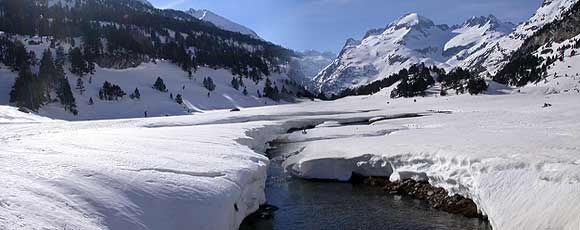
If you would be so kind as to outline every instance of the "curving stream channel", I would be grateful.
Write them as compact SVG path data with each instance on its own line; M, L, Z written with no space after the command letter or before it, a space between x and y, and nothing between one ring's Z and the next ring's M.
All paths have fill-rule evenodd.
M266 195L269 204L278 208L271 217L265 218L254 215L247 218L241 225L240 230L260 230L323 229L333 230L342 229L363 229L367 230L380 229L438 229L487 230L491 228L487 223L478 219L470 219L430 208L427 202L415 200L404 196L390 195L379 188L361 184L342 183L323 181L311 181L294 178L286 174L282 168L283 156L286 151L284 144L277 144L267 152L272 161L268 172L269 176L266 183Z

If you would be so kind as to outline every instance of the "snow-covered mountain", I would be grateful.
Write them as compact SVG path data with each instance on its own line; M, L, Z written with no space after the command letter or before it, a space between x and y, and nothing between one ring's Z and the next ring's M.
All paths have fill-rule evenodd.
M244 26L234 22L213 12L206 9L198 10L190 9L187 13L200 20L209 22L220 28L224 30L241 33L242 34L248 35L252 37L257 39L261 39L257 33L250 29Z
M503 22L492 15L485 17L473 17L471 18L461 25L454 26L452 33L457 35L446 43L444 49L444 54L447 56L452 55L446 62L449 65L454 67L463 63L466 59L483 50L491 44L494 44L506 35L512 32L515 26L515 25L509 22Z
M521 24L510 34L500 39L500 41L496 43L490 43L486 45L486 48L468 58L460 65L479 72L495 75L509 60L512 54L519 49L526 40L546 25L561 18L563 14L567 12L579 0L545 0L541 7L537 11L529 20Z
M329 52L321 52L313 50L308 50L303 52L298 53L298 57L292 58L294 59L290 62L290 66L291 72L290 76L297 82L311 90L315 89L314 77L322 70L332 63L335 58L336 58L336 54Z
M489 44L493 44L503 36L511 32L514 24L508 23L503 23L493 16L472 18L461 25L450 27L446 25L436 25L433 21L415 13L411 13L400 18L383 29L369 30L361 42L350 38L346 43L338 58L330 65L315 77L316 90L327 93L335 93L347 88L366 84L386 77L391 74L415 64L422 63L429 65L436 65L443 68L450 69L456 66L471 55L479 51Z

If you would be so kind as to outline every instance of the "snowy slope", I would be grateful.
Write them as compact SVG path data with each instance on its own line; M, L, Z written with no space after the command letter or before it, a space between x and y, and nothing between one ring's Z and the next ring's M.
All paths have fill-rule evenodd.
M88 78L84 78L86 91L81 95L79 90L75 89L78 78L69 73L69 81L73 90L79 112L77 116L65 111L59 103L53 103L40 109L39 114L54 118L72 120L112 119L143 117L146 110L150 117L170 115L184 115L194 112L203 112L209 110L240 108L256 106L273 105L278 103L269 99L258 97L256 91L263 91L264 81L257 84L247 79L243 79L250 95L244 96L241 90L235 90L230 83L233 76L228 70L215 70L208 68L200 68L190 80L186 73L170 62L161 61L156 64L152 63L146 63L132 69L118 70L98 68L96 72L92 77L92 83L89 83ZM133 100L126 96L118 101L101 101L98 97L98 91L105 81L118 85L129 95L138 87L142 97L138 100ZM212 77L217 87L208 98L208 90L203 87L202 83L204 77ZM153 89L152 87L157 77L162 77L169 91L165 93ZM185 103L180 105L170 98L170 94L176 95L181 93ZM270 77L281 85L281 81L288 78L281 75L276 75ZM89 98L94 100L94 105L89 105Z
M524 41L546 25L562 17L563 14L575 4L579 0L545 0L541 7L537 11L530 19L517 27L514 32L503 38L496 44L488 44L487 48L475 55L473 55L460 65L481 72L494 75L506 64L510 56L521 47Z
M336 93L346 88L362 85L384 78L400 70L422 62L428 65L436 65L442 68L451 69L471 55L477 52L487 45L495 42L504 35L510 32L513 25L501 22L492 16L472 18L463 24L452 27L445 25L436 25L433 21L414 13L402 17L388 26L384 29L369 31L362 41L349 40L336 60L329 66L315 77L318 91L329 93Z
M76 117L71 113L64 110L60 103L51 103L41 108L39 114L52 118L70 120L85 120L104 119L137 118L143 117L146 110L149 117L172 115L182 115L210 110L240 108L256 106L272 105L285 102L278 102L262 97L258 97L258 90L262 93L264 86L264 80L256 84L247 78L243 80L248 92L247 96L243 94L243 87L236 91L231 85L231 81L234 76L229 70L200 67L191 77L179 67L169 61L163 60L158 60L154 62L144 63L134 68L120 70L97 67L94 75L83 77L85 92L81 95L80 90L76 89L78 77L70 73L67 66L67 76L75 97L79 113ZM133 100L126 96L118 101L105 101L99 100L98 93L105 81L118 85L129 95L138 87L142 97L138 100ZM9 93L17 75L6 67L2 66L0 70L0 105L8 105ZM38 55L42 54L45 49L49 47L49 42L43 42L37 45L27 45L27 50L33 51ZM205 77L211 77L216 85L216 90L208 96L208 90L203 87L202 82ZM153 89L152 87L157 77L162 77L169 92L164 93ZM283 81L289 78L284 74L273 74L269 77L280 89L284 85ZM180 105L170 98L170 94L182 94L185 103ZM95 105L89 105L89 101L92 97Z
M206 9L198 10L190 9L187 13L200 20L209 22L220 28L224 30L241 33L242 34L248 35L252 37L257 39L261 39L256 32L246 27L241 25L221 16L214 13Z
M548 67L546 78L537 83L531 83L521 88L522 92L534 94L553 94L573 92L580 93L580 48L574 48L574 47L580 39L580 35L559 43L552 43L548 46L547 44L537 50L534 55L542 57L544 60L544 64L546 64L548 58L563 55L563 60L558 59Z
M0 106L0 124L26 123L43 122L55 121L55 120L29 113L25 113L21 111L14 107L6 106Z

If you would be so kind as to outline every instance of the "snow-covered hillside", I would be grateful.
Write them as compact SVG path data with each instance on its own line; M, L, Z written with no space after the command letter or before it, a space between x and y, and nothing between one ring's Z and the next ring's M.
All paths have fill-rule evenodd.
M196 10L191 8L187 13L200 20L209 22L220 28L224 30L241 33L241 34L248 35L252 37L257 39L261 39L257 33L250 29L244 26L234 22L226 18L212 12L206 9Z
M487 73L494 75L508 62L511 55L521 47L525 40L541 29L546 25L561 18L578 0L545 0L541 7L537 11L529 20L521 24L509 35L504 37L498 42L494 44L487 44L487 48L476 54L466 59L460 66L462 66L480 72Z
M370 30L362 41L349 40L346 44L338 58L329 66L315 77L317 90L327 93L336 93L346 88L363 85L386 77L391 74L415 64L421 63L438 66L442 68L450 69L458 65L468 57L482 49L487 45L495 42L504 35L511 32L513 25L509 23L503 23L493 16L485 17L473 17L461 25L450 27L446 25L437 25L432 21L415 13L404 16L392 23L385 29Z
M537 94L553 94L573 92L580 93L580 45L580 34L575 37L564 41L560 43L553 43L547 44L537 50L534 55L542 57L544 60L543 64L548 64L548 59L557 58L548 67L546 78L536 83L531 83L521 89L522 92Z
M243 85L238 90L234 89L231 83L233 78L238 76L233 75L230 70L201 67L190 76L175 64L167 60L154 60L154 61L141 64L135 68L119 69L112 69L97 67L95 73L82 78L84 88L81 95L81 89L77 87L78 76L70 73L68 63L66 69L66 74L74 95L79 114L75 115L65 110L59 102L50 103L42 107L38 113L44 116L58 119L75 120L134 118L144 117L146 112L149 117L173 115L182 115L219 109L228 109L270 105L288 102L276 102L266 97L262 97L265 81L255 82L248 79L243 79ZM18 73L10 71L8 67L0 65L0 105L8 105L10 92ZM127 95L117 101L105 101L99 99L99 92L105 81L118 85ZM23 38L27 41L38 41L32 45L26 45L27 50L40 54L49 47L50 43L37 38ZM292 91L292 86L287 86L285 80L289 80L286 74L273 74L267 77L282 90L282 86ZM152 88L158 77L163 79L168 91L164 93ZM203 85L203 80L209 76L216 85L215 91L209 92ZM141 95L140 99L132 99L128 96L137 88ZM181 104L176 103L175 98L179 93L185 102ZM249 95L243 93L244 87ZM92 98L93 104L89 103Z

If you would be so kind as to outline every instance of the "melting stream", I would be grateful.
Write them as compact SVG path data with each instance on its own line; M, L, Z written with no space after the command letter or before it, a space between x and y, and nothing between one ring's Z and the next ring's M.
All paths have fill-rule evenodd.
M269 204L277 208L268 207L266 211L262 210L249 217L242 223L241 230L247 230L254 229L259 230L322 229L332 230L343 229L434 229L490 230L489 224L478 219L470 219L430 208L428 202L415 200L405 196L391 195L378 188L362 184L341 183L337 182L304 180L291 177L284 172L282 165L284 158L293 143L273 143L272 147L267 153L272 160L268 173L268 178L266 184L266 195ZM346 125L364 125L364 122ZM302 129L294 129L298 131Z

